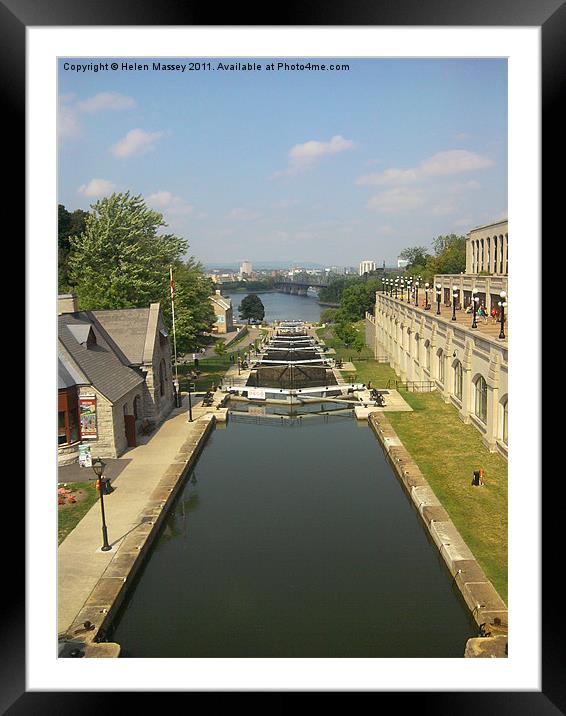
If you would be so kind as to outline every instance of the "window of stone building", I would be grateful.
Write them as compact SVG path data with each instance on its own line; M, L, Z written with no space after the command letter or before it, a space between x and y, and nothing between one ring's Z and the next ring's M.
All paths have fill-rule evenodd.
M62 445L71 444L79 440L78 398L76 388L73 387L59 390L58 401L58 445Z
M58 411L58 444L60 445L67 444L66 412L64 411Z
M438 362L438 378L439 382L444 383L444 353L442 349L437 352Z
M140 397L139 395L135 397L133 405L133 410L135 419L138 420L140 417Z
M481 374L475 381L475 407L474 411L476 416L485 424L487 421L487 383Z
M430 346L430 342L427 340L425 343L425 362L426 368L429 372L430 370L430 352L431 354Z
M462 365L460 361L456 361L454 364L454 394L457 399L461 401L463 392L463 369Z

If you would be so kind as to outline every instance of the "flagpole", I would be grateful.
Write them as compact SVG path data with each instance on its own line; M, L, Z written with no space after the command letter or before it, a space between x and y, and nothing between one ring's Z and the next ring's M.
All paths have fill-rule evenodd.
M175 322L174 299L174 287L173 278L172 267L170 267L170 286L171 298L172 320L173 328L174 350L175 376L177 391L179 386L178 377L177 354L176 341Z

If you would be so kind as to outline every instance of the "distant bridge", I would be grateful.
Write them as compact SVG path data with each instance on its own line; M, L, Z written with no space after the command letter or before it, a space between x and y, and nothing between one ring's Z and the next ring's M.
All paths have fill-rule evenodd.
M277 281L274 285L274 288L278 291L294 295L307 295L308 289L311 288L316 289L317 291L329 285L328 281L317 277L311 279L302 277L295 280L289 279Z

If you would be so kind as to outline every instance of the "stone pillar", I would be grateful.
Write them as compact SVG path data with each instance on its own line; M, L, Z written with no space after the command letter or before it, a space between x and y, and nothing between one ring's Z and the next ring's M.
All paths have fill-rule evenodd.
M470 421L470 413L472 409L472 363L473 341L467 338L465 345L464 353L461 361L463 370L462 385L462 406L459 413L460 417L464 423L468 424Z
M499 354L495 353L491 357L487 379L486 378L488 392L487 395L487 426L485 435L483 441L487 448L493 453L496 449L496 444L498 425L499 384L500 360Z

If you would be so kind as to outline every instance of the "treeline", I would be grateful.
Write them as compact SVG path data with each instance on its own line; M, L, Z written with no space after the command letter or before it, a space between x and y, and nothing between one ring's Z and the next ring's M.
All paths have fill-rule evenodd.
M222 282L224 283L218 285L224 290L228 291L243 290L253 292L251 291L274 290L275 278L270 276L264 279L252 280L243 279L242 281Z
M216 319L209 297L214 291L213 282L206 278L201 264L187 254L189 244L185 239L163 231L166 224L161 214L147 207L141 195L133 196L126 192L113 194L92 204L89 212L78 210L70 212L59 204L58 244L59 252L58 259L59 293L71 292L77 294L79 310L95 310L145 307L154 302L160 303L170 330L172 326L170 295L170 267L173 267L177 350L180 355L196 350L208 343L208 336Z
M320 301L340 304L339 308L329 308L322 312L321 317L322 322L333 322L344 324L362 319L368 311L373 311L376 290L382 290L382 278L393 276L411 277L419 276L422 287L427 282L432 284L434 275L444 273L457 274L465 271L466 261L465 237L453 234L438 237L432 241L433 252L431 254L426 247L415 247L404 249L400 254L400 258L407 260L408 264L402 272L389 273L381 271L358 276L335 277L328 286L320 290Z

